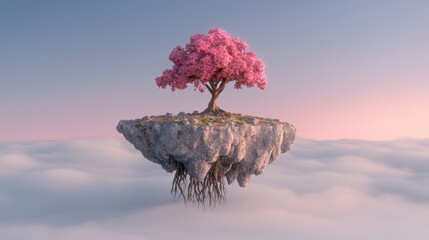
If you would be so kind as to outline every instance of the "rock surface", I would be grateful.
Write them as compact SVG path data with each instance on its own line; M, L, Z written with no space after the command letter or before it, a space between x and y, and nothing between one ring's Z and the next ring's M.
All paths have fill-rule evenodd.
M143 156L149 160L159 164L168 172L173 172L176 168L175 161L183 163L188 173L192 177L202 181L215 161L221 161L223 172L230 184L236 179L241 187L245 187L249 181L252 174L260 175L265 167L277 158L279 154L288 151L295 138L295 127L288 123L277 120L251 116L245 116L238 114L231 114L227 117L221 117L206 115L181 113L178 115L168 114L161 116L147 116L141 119L129 120L121 120L116 127L134 147L142 152Z

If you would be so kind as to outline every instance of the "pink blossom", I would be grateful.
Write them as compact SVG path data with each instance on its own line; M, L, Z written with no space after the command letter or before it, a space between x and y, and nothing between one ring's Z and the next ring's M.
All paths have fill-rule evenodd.
M246 52L248 45L243 41L238 38L232 38L222 29L216 28L209 31L207 35L201 34L195 34L190 37L190 42L183 48L178 46L170 53L169 58L174 64L172 68L164 70L163 74L155 79L157 85L162 88L170 87L172 91L185 89L190 84L194 85L195 90L203 91L209 89L212 95L213 102L223 90L226 83L235 81L234 87L239 90L243 86L250 87L254 87L255 85L261 89L265 89L267 82L264 71L265 66L261 59L257 59L255 52ZM213 111L213 103L211 108Z

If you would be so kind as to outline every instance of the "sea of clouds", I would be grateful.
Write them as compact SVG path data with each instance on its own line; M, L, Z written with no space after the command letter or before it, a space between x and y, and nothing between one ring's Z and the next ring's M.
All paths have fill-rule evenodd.
M173 175L162 170L160 166L146 160L125 140L110 139L104 140L43 142L8 144L0 144L0 239L19 240L23 239L66 240L120 239L124 240L161 239L326 239L353 239L426 240L429 236L429 140L365 141L350 140L318 141L298 139L289 153L283 155L266 169L262 175L253 177L247 188L240 188L237 183L227 187L227 205L212 209L186 206L181 202L173 202L169 192Z

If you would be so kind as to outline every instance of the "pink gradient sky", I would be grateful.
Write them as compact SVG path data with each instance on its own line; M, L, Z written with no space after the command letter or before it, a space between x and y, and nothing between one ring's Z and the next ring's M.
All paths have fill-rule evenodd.
M185 45L193 33L206 33L210 28L220 27L247 42L252 50L265 61L268 84L266 90L252 89L235 90L230 85L220 97L219 105L227 111L277 118L290 122L298 128L298 137L316 139L341 139L345 138L379 140L402 138L429 138L429 33L426 29L429 24L429 3L420 1L403 2L399 1L357 1L321 3L298 3L282 2L264 3L255 1L228 3L228 8L209 3L185 4L159 2L149 4L141 2L125 4L107 1L101 4L76 2L63 3L45 2L21 4L10 2L0 4L0 20L3 33L0 43L0 142L11 142L114 137L121 137L114 129L119 120L167 113L190 112L204 109L209 99L209 93L200 94L191 90L173 92L156 88L154 80L166 68L171 66L167 55L176 45Z

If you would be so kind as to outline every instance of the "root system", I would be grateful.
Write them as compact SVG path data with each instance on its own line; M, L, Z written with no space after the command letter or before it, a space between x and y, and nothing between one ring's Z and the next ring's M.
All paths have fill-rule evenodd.
M226 193L223 170L222 165L219 161L214 162L212 166L203 181L199 181L195 178L189 176L183 163L175 161L176 165L176 170L175 175L173 179L172 185L171 192L175 200L181 198L184 200L185 204L189 203L199 205L197 206L203 205L201 206L205 207L207 203L210 206L214 206L219 205L225 203L226 197Z

